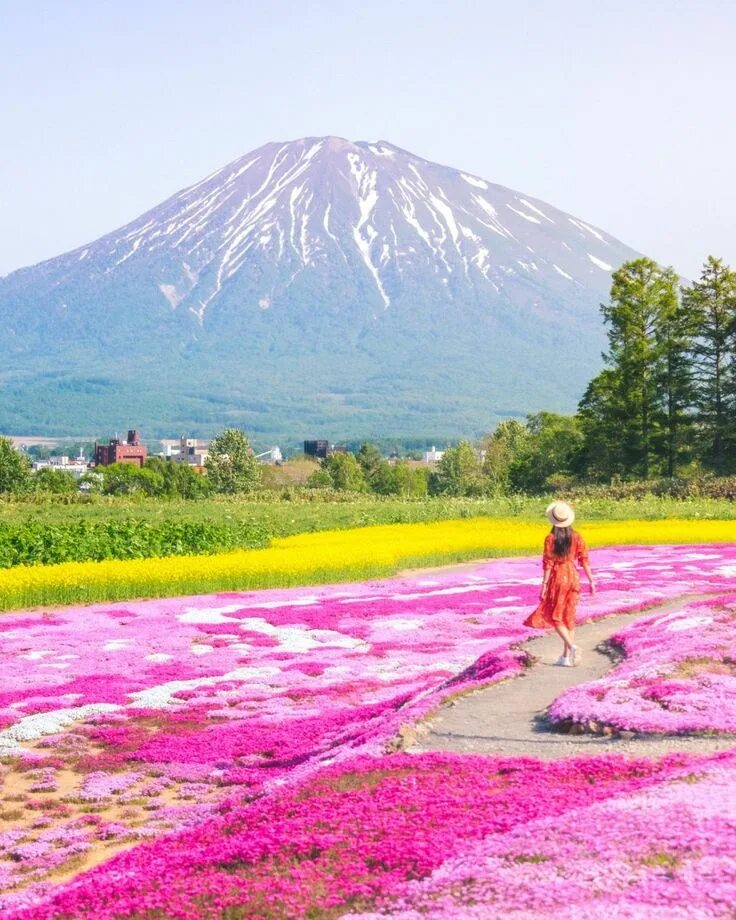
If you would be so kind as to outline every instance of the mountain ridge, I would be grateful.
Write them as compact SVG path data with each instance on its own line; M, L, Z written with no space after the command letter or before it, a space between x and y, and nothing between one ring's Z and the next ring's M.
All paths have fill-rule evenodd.
M139 405L142 425L207 433L226 423L237 423L274 437L335 427L334 436L428 433L475 433L501 418L544 407L570 409L586 380L599 366L603 337L598 305L610 286L610 270L637 253L600 229L534 197L417 156L386 141L368 142L329 136L268 143L236 159L99 239L0 278L0 321L3 327L0 428L54 427L65 390L73 394L81 413L109 426L126 404ZM45 403L43 412L33 411L27 395L36 393ZM145 380L145 395L135 396L135 382ZM473 387L463 376L485 374Z

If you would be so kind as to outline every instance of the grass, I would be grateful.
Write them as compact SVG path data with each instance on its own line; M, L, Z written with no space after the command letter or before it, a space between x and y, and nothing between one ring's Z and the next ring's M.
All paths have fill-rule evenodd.
M222 522L244 521L260 523L272 537L281 537L300 533L398 523L415 523L464 518L491 517L543 522L543 511L551 497L512 496L493 498L466 498L444 497L405 499L367 495L304 493L265 493L249 498L219 497L195 501L93 496L83 496L71 503L51 499L39 500L0 499L0 523L16 525L31 521L53 525L81 521L104 523L131 519L151 523L191 521ZM736 502L725 499L677 499L672 497L648 495L641 499L581 498L574 503L581 521L683 519L736 520Z
M215 555L68 563L52 566L19 566L0 572L0 606L3 610L215 592L338 582L386 576L406 568L444 564L481 558L539 553L548 526L520 518L486 517L421 524L387 525L277 537L268 548L237 551ZM702 520L696 525L685 519L584 522L582 529L589 545L736 542L736 520Z

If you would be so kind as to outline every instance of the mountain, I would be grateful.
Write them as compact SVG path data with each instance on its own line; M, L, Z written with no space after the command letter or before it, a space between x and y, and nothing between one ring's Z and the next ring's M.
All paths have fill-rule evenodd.
M462 171L433 163L384 141L369 143L329 137L266 144L163 202L125 226L79 249L0 278L0 430L59 434L71 428L103 433L132 426L153 433L211 432L227 425L243 425L257 440L409 435L453 436L488 431L496 421L539 409L572 410L588 379L599 369L604 337L598 305L608 294L611 270L638 254L606 233L543 202Z

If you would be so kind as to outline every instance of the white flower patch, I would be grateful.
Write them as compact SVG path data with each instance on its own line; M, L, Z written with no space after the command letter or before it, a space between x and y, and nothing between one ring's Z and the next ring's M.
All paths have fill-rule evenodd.
M218 624L238 621L236 617L226 615L249 609L276 609L284 607L290 607L311 606L317 604L321 599L315 595L309 595L289 600L258 602L249 603L243 602L217 607L190 607L177 617L180 622L194 624Z
M18 742L35 740L49 734L54 734L76 721L85 719L92 715L120 710L120 705L105 703L99 703L35 714L25 717L14 725L0 732L0 756L6 756L24 753Z
M237 623L237 618L225 615L241 609L241 605L230 605L225 607L211 608L189 608L177 617L180 622L188 624L208 624Z
M237 681L254 681L258 678L273 677L281 673L278 667L244 667L222 675L184 680L177 680L171 681L129 694L135 701L126 708L132 709L143 708L166 708L183 704L183 700L177 700L174 695L179 692L198 689L202 687L214 686L220 682Z
M715 568L715 574L720 575L726 577L736 577L736 565L726 565Z
M678 632L697 628L709 625L713 623L713 618L709 616L693 616L670 623L665 630L669 632Z
M405 619L392 619L382 620L377 623L381 627L385 627L400 631L408 631L417 629L424 625L424 620L415 618L416 619L403 618Z
M119 651L124 650L129 647L131 640L127 639L121 639L117 640L111 640L101 647L103 651Z
M165 663L172 660L173 656L169 654L163 653L155 653L145 656L144 660L149 661L155 663Z
M192 644L190 650L192 654L200 656L203 655L208 654L214 651L214 649L212 646L203 644Z
M334 647L352 649L365 645L365 641L333 630L310 629L303 627L283 627L275 626L262 618L243 618L240 623L242 630L261 633L277 640L280 650L291 652L305 652L315 648L330 646Z
M33 651L26 654L20 656L23 660L33 661L40 660L49 655L53 655L53 651L49 650L39 650L37 651Z

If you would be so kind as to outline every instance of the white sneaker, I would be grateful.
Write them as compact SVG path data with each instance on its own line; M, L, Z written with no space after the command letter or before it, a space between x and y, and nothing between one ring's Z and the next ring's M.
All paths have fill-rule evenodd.
M571 666L577 666L581 663L582 659L582 649L577 646L573 646L571 656Z
M567 667L573 667L572 663L569 657L565 655L561 655L555 663L556 666Z

